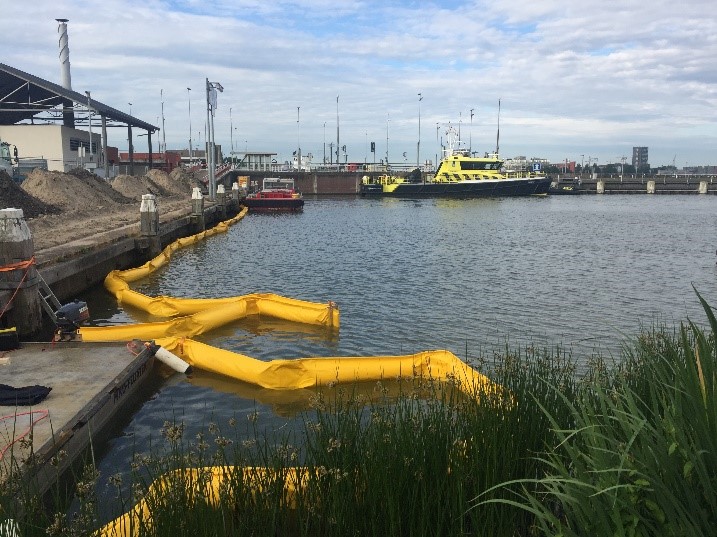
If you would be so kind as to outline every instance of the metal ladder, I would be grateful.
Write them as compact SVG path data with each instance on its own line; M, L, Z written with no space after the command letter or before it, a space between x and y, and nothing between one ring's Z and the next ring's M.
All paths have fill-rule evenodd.
M37 274L39 282L38 289L41 300L42 306L54 323L57 321L56 311L61 307L61 304L39 272L37 270Z

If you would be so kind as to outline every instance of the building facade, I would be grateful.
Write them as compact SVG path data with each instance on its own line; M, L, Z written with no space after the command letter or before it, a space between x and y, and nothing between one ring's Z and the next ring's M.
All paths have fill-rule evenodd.
M648 147L633 147L632 160L632 164L636 170L644 167L649 166L648 153Z

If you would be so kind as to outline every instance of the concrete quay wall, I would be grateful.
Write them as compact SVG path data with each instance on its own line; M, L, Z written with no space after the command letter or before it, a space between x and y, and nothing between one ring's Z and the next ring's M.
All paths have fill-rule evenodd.
M590 179L583 179L578 187L574 189L573 194L669 194L678 195L701 194L712 195L717 194L717 181L713 182L711 179L662 177L650 177L642 179L622 179L618 178ZM569 179L557 183L557 187L573 186L573 181Z
M283 177L295 179L297 189L305 195L354 195L360 192L361 179L365 175L380 175L380 172L353 171L339 172L282 172L233 170L223 179L228 189L241 176L249 177L249 180L260 186L265 177ZM604 193L618 193L627 194L648 193L648 182L653 181L655 194L700 194L700 183L706 183L706 194L717 194L717 181L713 182L712 178L688 177L656 176L637 179L615 177L592 179L582 179L580 188L571 193L590 194L597 194L597 183L602 182L604 186ZM559 180L559 185L572 185L572 177Z
M230 172L225 179L228 188L240 176L247 176L251 182L261 187L262 180L267 177L279 177L294 178L297 190L306 195L354 195L359 193L361 180L364 175L371 175L371 173L361 171L339 172L281 172L236 170Z
M36 269L62 304L73 299L80 294L97 285L101 285L108 273L116 269L120 270L140 266L155 256L165 247L177 239L202 231L197 217L183 211L175 218L170 218L160 224L156 236L148 237L138 234L136 224L123 227L104 233L51 248L35 252ZM217 223L236 214L238 208L235 201L229 200L225 208L216 203L203 208L204 228L210 228ZM22 315L22 311L15 311L14 301L10 303L6 314L11 326L17 324L20 336L27 335L19 328L23 323L17 321L15 315ZM8 289L0 289L0 304L6 304L11 298L13 291Z
M57 261L47 257L49 252L39 252L36 256L38 260L38 270L60 301L68 300L92 287L102 283L109 272L116 269L121 270L139 266L156 256L145 237L129 236L107 245L88 249L65 260ZM178 238L188 236L198 232L191 216L188 215L160 224L158 237L161 250ZM203 209L206 227L210 227L227 217L221 215L219 206L215 205Z

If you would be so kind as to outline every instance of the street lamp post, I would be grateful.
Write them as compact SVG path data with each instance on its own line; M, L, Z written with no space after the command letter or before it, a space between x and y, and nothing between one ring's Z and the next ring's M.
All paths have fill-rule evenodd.
M390 169L389 168L389 138L390 116L390 112L387 116L386 140L386 170Z
M93 159L92 138L92 117L91 98L90 91L85 91L87 97L88 115L89 137L90 161L94 160Z
M417 166L420 170L420 154L421 132L421 109L420 104L422 100L422 94L418 92L418 131L417 154Z
M209 169L209 193L211 201L215 201L216 195L216 182L215 169L216 163L214 129L214 124L213 120L217 106L217 90L223 93L223 86L218 82L209 82L207 77L206 82L207 114L207 148L210 153L207 160L207 164Z
M297 107L297 171L301 172L301 158L300 137L300 107Z
M162 88L160 92L161 100L161 114L162 124L163 144L162 142L163 150L163 158L166 166L167 162L166 161L166 135L165 122L164 109L163 92Z
M192 135L191 112L191 101L190 94L191 88L187 87L188 95L189 122L189 165L191 169L192 163Z
M233 135L233 129L232 114L232 110L231 106L229 110L230 120L230 138L231 156L231 160L232 166L233 168L234 160L234 156Z

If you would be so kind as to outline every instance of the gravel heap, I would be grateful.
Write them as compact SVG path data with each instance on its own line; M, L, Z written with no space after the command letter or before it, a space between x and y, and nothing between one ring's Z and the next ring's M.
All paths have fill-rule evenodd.
M26 218L35 218L44 214L57 214L61 211L59 207L44 202L23 190L6 172L0 170L0 209L13 208L18 208L23 210L23 216Z

